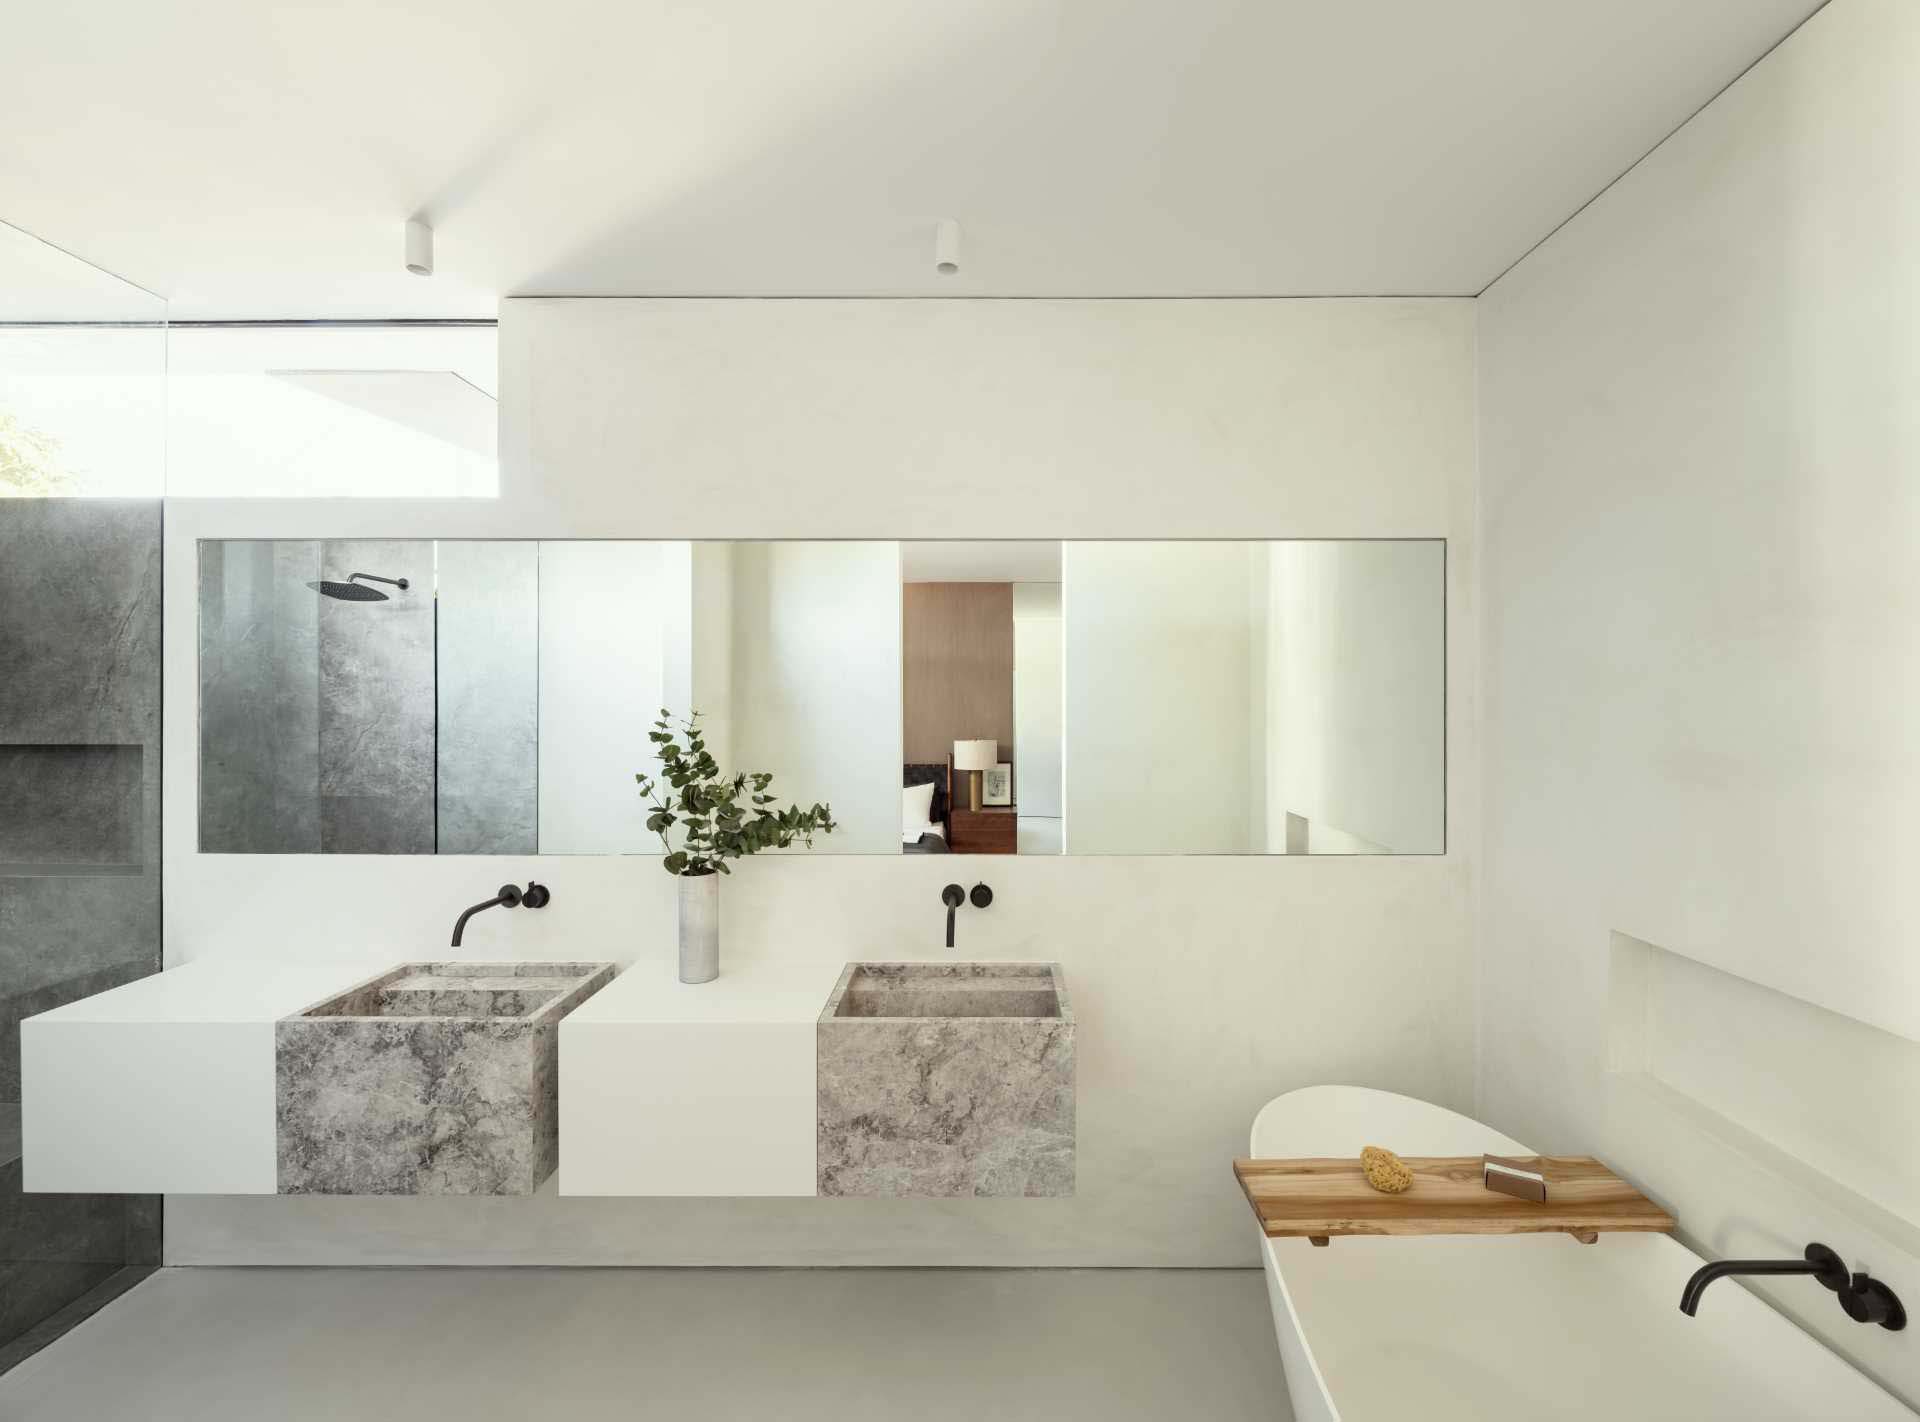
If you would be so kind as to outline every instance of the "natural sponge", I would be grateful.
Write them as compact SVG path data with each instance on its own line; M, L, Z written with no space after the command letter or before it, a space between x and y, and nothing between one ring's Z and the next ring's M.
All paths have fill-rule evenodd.
M1367 1182L1376 1191L1391 1194L1401 1193L1409 1189L1413 1182L1412 1172L1400 1158L1391 1151L1375 1146L1366 1146L1360 1154L1360 1163Z

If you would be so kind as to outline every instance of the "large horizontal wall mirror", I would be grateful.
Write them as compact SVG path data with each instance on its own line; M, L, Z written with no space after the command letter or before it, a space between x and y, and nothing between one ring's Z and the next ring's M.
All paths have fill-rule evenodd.
M812 852L887 854L1433 854L1445 850L1445 543L1439 540L1104 542L805 542L280 540L202 542L199 551L200 850L210 853L655 853L633 774L651 767L647 734L660 707L696 711L724 768L771 772L781 801L830 802L838 828Z
M904 682L903 847L909 852L1127 854L1428 854L1445 850L1445 543L1439 540L911 543L902 545Z

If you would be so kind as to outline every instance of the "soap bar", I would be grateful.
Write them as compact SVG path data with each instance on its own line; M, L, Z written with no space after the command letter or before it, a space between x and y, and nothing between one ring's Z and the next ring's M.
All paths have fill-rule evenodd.
M1367 1146L1361 1152L1360 1159L1362 1170L1368 1184L1377 1191L1390 1194L1402 1193L1409 1189L1413 1182L1412 1172L1396 1154L1378 1146Z
M1538 1168L1538 1162L1503 1158L1488 1154L1483 1156L1483 1183L1486 1189L1521 1199L1544 1204L1548 1198L1547 1181L1544 1172Z

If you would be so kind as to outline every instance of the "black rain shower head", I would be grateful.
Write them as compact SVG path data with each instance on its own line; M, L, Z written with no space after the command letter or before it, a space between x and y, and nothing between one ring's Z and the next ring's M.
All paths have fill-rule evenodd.
M362 581L384 583L404 591L410 586L407 578L393 579L353 572L347 582L327 581L309 582L305 585L327 597L350 601L383 601L389 599L389 595L375 588L364 586Z

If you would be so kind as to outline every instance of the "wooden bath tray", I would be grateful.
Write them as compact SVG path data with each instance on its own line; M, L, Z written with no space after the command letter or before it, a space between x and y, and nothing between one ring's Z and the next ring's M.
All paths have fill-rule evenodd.
M1675 1228L1675 1219L1592 1157L1529 1157L1548 1178L1547 1202L1522 1200L1486 1189L1482 1182L1482 1157L1404 1157L1415 1179L1408 1191L1393 1196L1375 1191L1366 1182L1357 1158L1236 1159L1234 1173L1267 1237L1305 1237L1318 1246L1340 1235L1493 1234L1567 1232L1584 1243L1593 1243L1601 1231L1665 1232Z

